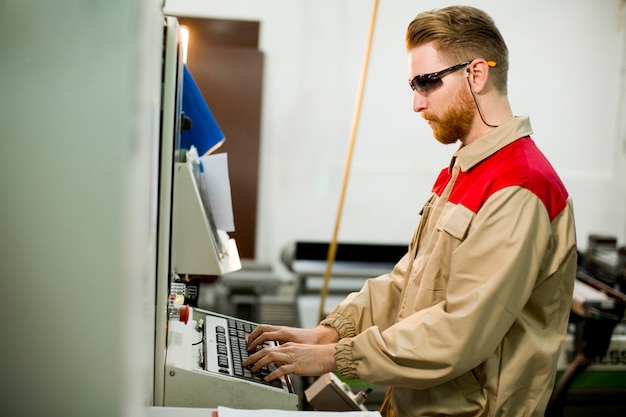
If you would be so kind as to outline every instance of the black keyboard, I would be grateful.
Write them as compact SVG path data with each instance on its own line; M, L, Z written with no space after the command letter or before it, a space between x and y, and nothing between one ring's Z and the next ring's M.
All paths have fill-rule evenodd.
M270 386L291 392L291 386L287 378L281 378L268 382L264 381L264 377L270 374L275 368L274 364L267 366L256 372L252 372L250 368L242 366L242 362L248 357L247 344L247 337L257 324L232 317L210 314L205 317L205 366L206 370ZM263 347L275 345L275 342L266 343Z

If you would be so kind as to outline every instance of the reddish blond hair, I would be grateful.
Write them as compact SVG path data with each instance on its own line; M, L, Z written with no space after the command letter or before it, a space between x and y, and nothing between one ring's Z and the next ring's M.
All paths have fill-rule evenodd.
M452 6L419 13L408 26L406 36L406 50L428 43L432 42L435 48L450 65L478 58L496 62L496 66L490 69L490 77L496 89L505 95L507 91L508 55L508 49L504 40L493 20L488 14L481 10L470 6Z

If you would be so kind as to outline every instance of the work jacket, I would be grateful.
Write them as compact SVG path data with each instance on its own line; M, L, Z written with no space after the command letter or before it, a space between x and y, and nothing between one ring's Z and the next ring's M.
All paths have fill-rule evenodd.
M350 294L321 324L335 328L341 336L334 353L338 372L347 379L359 379L387 387L390 401L383 414L403 416L543 416L555 381L556 367L566 332L576 271L576 244L572 201L553 168L529 136L532 132L529 119L516 117L456 152L449 167L442 170L421 213L421 219L406 253L390 273L368 280L360 292Z

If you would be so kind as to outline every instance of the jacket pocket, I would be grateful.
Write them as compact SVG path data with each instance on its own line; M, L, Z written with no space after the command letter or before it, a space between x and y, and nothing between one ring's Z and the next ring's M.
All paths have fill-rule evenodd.
M462 241L466 238L469 228L475 215L475 213L462 205L454 204L447 202L435 227L439 231L445 232L449 235L457 240Z

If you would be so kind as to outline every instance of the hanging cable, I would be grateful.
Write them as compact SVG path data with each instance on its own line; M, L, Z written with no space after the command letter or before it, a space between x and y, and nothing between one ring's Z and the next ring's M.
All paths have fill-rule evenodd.
M486 126L495 128L500 126L498 125L494 125L487 123L485 119L481 108L478 102L472 87L469 79L470 69L469 65L468 65L466 73L466 77L470 91L477 109L480 117L482 121ZM496 62L494 61L488 61L487 63L489 67L494 67L496 66Z

